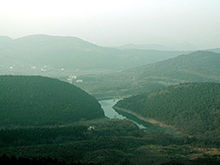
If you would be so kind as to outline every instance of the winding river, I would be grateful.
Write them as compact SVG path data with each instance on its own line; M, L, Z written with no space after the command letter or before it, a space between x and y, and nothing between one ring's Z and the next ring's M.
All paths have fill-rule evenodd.
M105 116L111 119L122 119L120 120L126 119L131 121L137 125L140 129L145 129L146 127L139 123L120 114L115 111L112 107L115 105L118 100L108 99L110 100L102 100L98 102L101 104L101 105L104 111Z

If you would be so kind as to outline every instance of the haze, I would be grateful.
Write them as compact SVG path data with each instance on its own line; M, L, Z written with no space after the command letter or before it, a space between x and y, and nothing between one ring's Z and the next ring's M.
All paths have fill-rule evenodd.
M159 44L178 49L202 49L219 47L220 39L220 1L216 0L209 1L207 0L110 0L79 0L40 0L36 1L32 0L10 0L2 1L0 7L0 35L6 35L13 38L17 38L25 35L36 34L47 34L54 35L75 36L100 45L109 46L118 46L131 43L136 44Z

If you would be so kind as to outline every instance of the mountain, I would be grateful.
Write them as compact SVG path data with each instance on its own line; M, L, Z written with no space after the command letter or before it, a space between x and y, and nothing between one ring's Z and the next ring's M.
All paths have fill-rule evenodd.
M152 64L145 65L131 69L126 70L112 74L103 74L98 76L90 75L80 77L84 80L84 84L77 84L90 93L98 97L113 96L121 96L138 94L144 92L165 87L170 85L187 82L204 82L208 81L213 82L220 82L220 54L212 52L206 51L197 51L186 55L182 55L171 59L166 60Z
M166 46L168 45L154 44L126 44L118 47L118 48L123 49L147 49L154 50L171 51L175 51L179 50L190 51L197 50L196 46L190 43L185 42L183 43L177 43L172 45Z
M211 52L205 51L198 51L188 55L184 55L171 59L161 62L150 65L144 66L133 70L134 72L139 73L139 75L135 74L138 78L150 76L160 77L164 77L168 78L173 81L177 80L188 81L205 81L209 80L214 81L218 81L220 80L219 76L220 66L219 67L220 59L220 54L218 53Z
M99 46L75 37L56 36L42 35L30 35L32 36L27 36L13 40L6 37L1 37L0 40L1 47L0 52L0 65L4 69L1 69L0 74L33 74L50 76L57 77L61 74L64 75L69 75L74 73L79 74L86 72L93 72L116 71L129 68L151 63L177 56L184 52L172 51L141 50L136 49L124 50Z
M215 48L217 49L211 49L208 51L217 52L215 53L220 53L220 48Z
M71 123L75 121L92 119L105 117L103 111L100 105L95 98L78 88L73 85L63 82L59 80L49 78L36 76L0 76L0 119L0 127L9 126L14 126L25 125L29 126L34 125L47 125L56 124Z
M13 40L9 37L5 36L0 36L0 48L1 48L8 45L9 43L10 45Z
M157 44L126 44L121 46L118 48L123 49L146 49L150 50L148 49L155 50L169 50L169 48L163 45Z
M220 104L220 83L185 83L177 85L171 86L164 89L150 92L144 94L131 97L118 102L115 107L123 108L136 113L148 119L152 119L174 127L185 133L204 139L207 139L211 141L215 141L216 143L220 144Z

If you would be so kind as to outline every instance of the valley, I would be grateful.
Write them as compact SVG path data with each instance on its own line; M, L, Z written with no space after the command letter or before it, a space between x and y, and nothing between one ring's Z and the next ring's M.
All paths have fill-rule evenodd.
M93 0L9 0L0 2L0 150L0 165L150 165L220 165L220 16L220 0Z
M220 54L218 53L207 51L197 51L186 55L182 55L170 59L155 63L141 66L114 73L94 75L94 74L80 76L80 79L85 80L85 82L81 84L78 84L79 87L85 90L99 99L106 96L117 97L125 97L163 88L168 86L186 82L220 82Z
M174 164L198 165L202 164L218 164L220 160L219 108L220 54L215 50L189 52L173 51L163 51L101 47L76 38L35 35L15 40L8 39L0 53L0 85L0 163L3 159L20 161L21 160L41 162L47 158L47 162L62 162L62 164L114 164L119 165L123 164L138 165L153 164L151 165ZM34 44L48 45L37 50ZM76 53L82 53L80 59L74 57ZM58 54L63 50L64 56ZM31 53L29 58L25 52ZM9 55L15 61L11 61ZM78 66L71 64L76 62ZM48 57L54 55L53 59ZM23 52L27 56L22 56Z

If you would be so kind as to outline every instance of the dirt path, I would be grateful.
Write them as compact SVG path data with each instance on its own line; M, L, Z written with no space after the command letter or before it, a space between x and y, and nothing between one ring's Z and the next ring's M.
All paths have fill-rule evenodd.
M118 111L121 112L119 111L124 112L130 114L134 116L140 120L145 121L143 122L148 122L152 124L159 125L157 126L169 128L176 129L175 127L171 126L156 120L151 118L147 118L140 115L130 110L123 108L119 108L121 107L114 106L113 108Z

